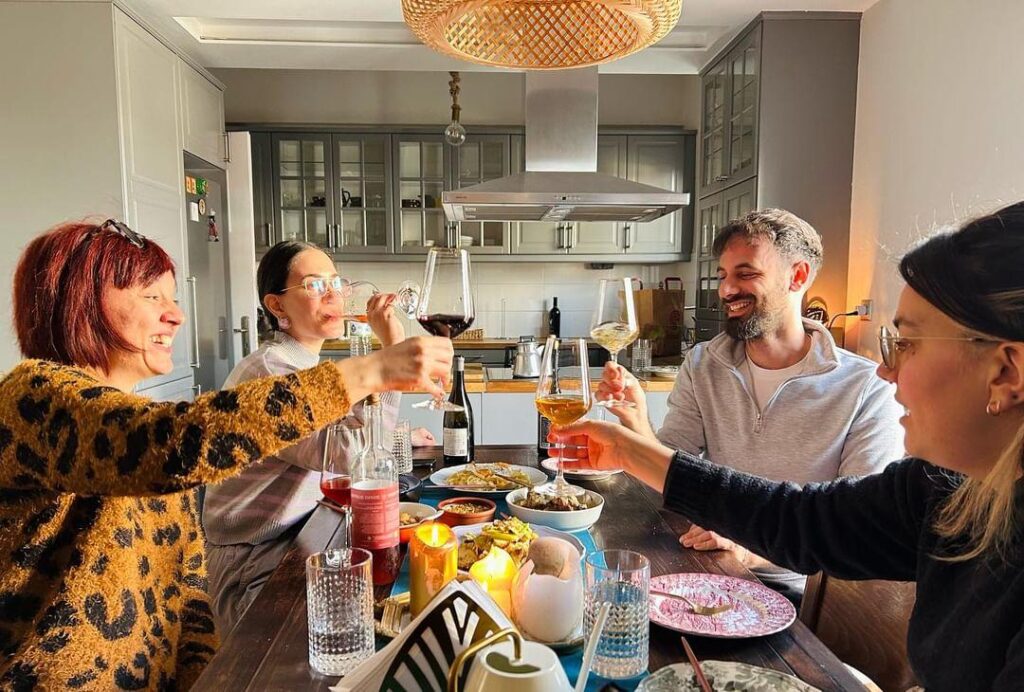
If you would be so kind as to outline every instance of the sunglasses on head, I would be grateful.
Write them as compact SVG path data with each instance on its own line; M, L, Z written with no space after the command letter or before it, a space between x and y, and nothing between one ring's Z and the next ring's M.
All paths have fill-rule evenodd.
M107 230L113 231L127 240L133 245L139 248L143 248L147 239L142 235L133 230L124 223L112 219L108 219L102 224L99 227L92 235Z

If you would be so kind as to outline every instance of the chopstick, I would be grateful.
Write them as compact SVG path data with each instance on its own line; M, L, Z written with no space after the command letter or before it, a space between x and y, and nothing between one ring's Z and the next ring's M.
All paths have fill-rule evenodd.
M693 669L698 683L703 692L713 692L712 688L708 682L701 668L697 658L684 636L681 636L680 638L686 654Z

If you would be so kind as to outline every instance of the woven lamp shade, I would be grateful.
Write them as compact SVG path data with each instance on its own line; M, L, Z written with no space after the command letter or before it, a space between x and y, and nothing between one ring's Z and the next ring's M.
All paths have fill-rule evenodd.
M638 51L660 40L677 24L682 0L401 0L405 21L422 42L440 52L457 58L491 66L524 69L561 69L599 64L612 61Z

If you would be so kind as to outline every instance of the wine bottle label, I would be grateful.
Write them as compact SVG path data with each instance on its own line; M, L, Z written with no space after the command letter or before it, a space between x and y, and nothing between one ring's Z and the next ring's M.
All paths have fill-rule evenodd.
M468 430L465 428L445 428L443 431L443 454L446 456L468 456Z
M352 542L355 547L370 549L388 548L399 544L399 490L397 482L372 480L355 482L351 487L352 527Z

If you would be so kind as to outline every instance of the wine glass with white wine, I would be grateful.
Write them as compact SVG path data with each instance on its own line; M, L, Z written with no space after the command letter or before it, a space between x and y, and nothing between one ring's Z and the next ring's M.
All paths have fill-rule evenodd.
M549 335L544 349L535 402L538 412L552 423L552 428L570 425L586 415L592 404L586 339L580 338L569 338L561 339ZM570 485L564 478L564 446L558 445L557 470L555 479L534 489L538 492L552 494L562 497L583 495L586 491L582 488Z
M612 363L617 363L617 356L620 351L637 339L639 332L635 305L633 279L629 278L620 279L601 279L598 300L593 316L590 337L610 353ZM596 405L608 408L636 406L630 402L609 399L596 402Z

